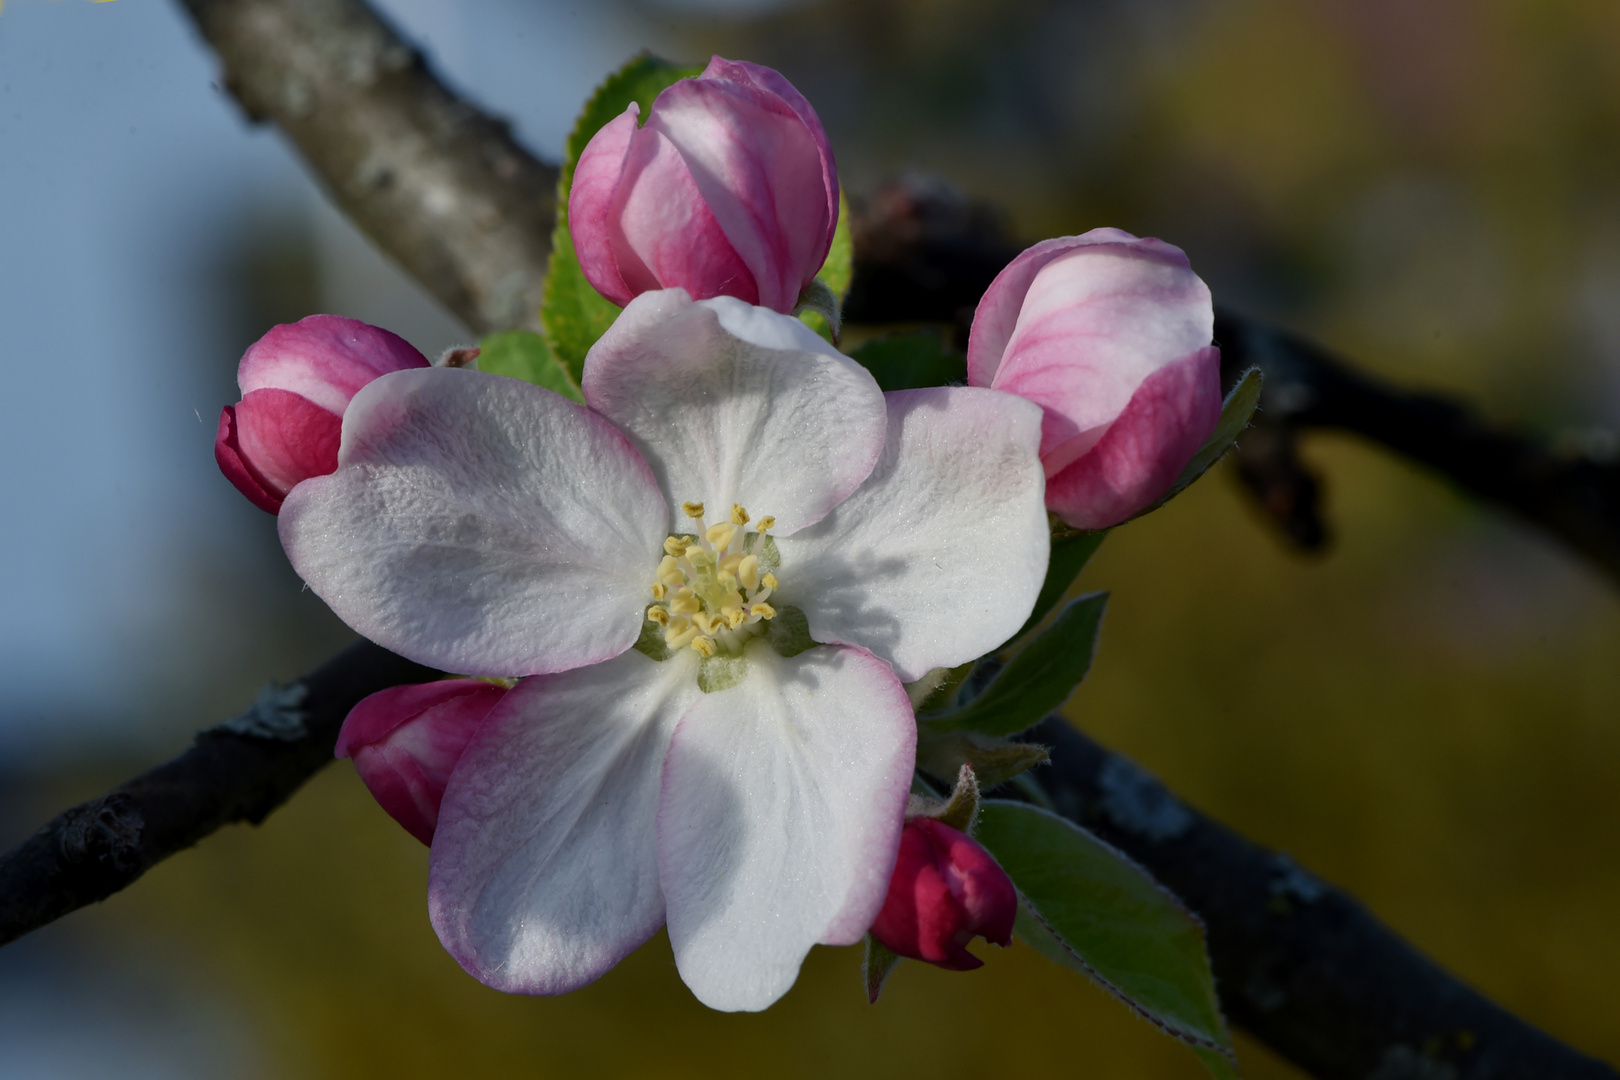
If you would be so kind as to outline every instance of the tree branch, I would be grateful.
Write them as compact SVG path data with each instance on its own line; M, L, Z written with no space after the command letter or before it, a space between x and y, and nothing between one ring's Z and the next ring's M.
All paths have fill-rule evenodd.
M198 734L193 746L176 758L54 818L23 843L0 857L0 945L125 888L163 859L194 844L222 826L239 821L260 822L332 758L336 736L347 713L362 697L396 684L437 678L437 673L361 640L295 684L268 688L244 715Z
M1204 919L1222 1004L1230 1020L1320 1080L1443 1077L1460 1080L1616 1080L1620 1072L1565 1046L1484 998L1413 949L1351 897L1325 884L1281 853L1265 849L1185 805L1129 759L1109 751L1055 716L1025 736L1052 749L1051 764L1035 773L1059 812L1096 833L1139 862Z
M1357 905L1291 864L1179 804L1141 771L1061 724L1047 723L1035 735L1056 749L1044 782L1058 807L1137 858L1204 917L1225 1007L1234 1021L1320 1077L1593 1078L1615 1078L1616 1071L1569 1050L1481 998L1421 956ZM226 65L226 82L253 116L275 119L345 210L429 289L478 331L522 324L537 306L550 226L552 171L512 143L503 127L442 88L412 51L358 0L182 0ZM124 888L153 864L232 820L260 821L328 760L342 716L367 692L436 674L361 642L297 684L305 690L268 694L243 718L207 732L181 757L59 817L0 860L0 942ZM1528 439L1494 433L1457 407L1400 394L1336 365L1313 347L1223 315L1222 344L1270 368L1272 394L1296 384L1305 396L1269 401L1269 413L1295 426L1344 426L1440 469L1466 488L1516 510L1612 568L1613 476L1592 462L1565 474ZM993 217L937 185L907 182L868 202L857 221L857 275L849 315L869 321L941 320L963 325L983 287L1014 252Z
M271 121L281 129L332 198L353 222L477 334L533 323L540 306L554 217L556 169L536 159L513 140L506 124L457 96L434 76L420 54L359 0L180 0L223 66L223 82L253 122Z

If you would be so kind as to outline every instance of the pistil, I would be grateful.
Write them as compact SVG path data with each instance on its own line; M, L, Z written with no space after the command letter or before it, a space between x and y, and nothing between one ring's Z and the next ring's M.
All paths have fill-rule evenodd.
M663 544L664 554L656 570L652 591L655 603L647 609L647 617L664 628L665 643L672 649L690 647L706 658L718 655L739 655L747 641L764 631L762 623L774 617L777 611L766 601L779 584L774 573L760 562L774 518L768 515L758 520L752 532L744 529L753 520L742 506L733 504L728 519L703 528L704 504L686 501L681 510L696 523L697 532L671 534Z

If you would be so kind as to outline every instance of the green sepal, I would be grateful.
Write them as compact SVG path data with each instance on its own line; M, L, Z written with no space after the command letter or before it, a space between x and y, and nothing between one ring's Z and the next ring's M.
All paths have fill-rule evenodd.
M558 362L542 335L528 330L512 330L490 335L481 340L478 367L481 371L520 379L553 391L580 403L584 400L578 383L566 367Z
M1049 760L1048 750L1040 745L1016 742L971 731L936 732L919 723L917 746L917 768L947 783L958 777L963 766L970 766L980 785L989 789Z
M907 818L923 816L936 820L956 830L970 835L975 829L981 802L981 791L977 776L971 764L964 762L960 767L956 781L948 800L931 802L915 798L908 800Z
M970 661L955 668L940 668L932 669L914 682L903 684L914 711L919 716L934 711L943 709L950 705L956 694L978 661Z
M642 123L658 94L678 80L701 74L703 67L674 64L643 52L607 78L588 101L568 139L558 181L556 216L541 315L542 328L550 351L577 384L581 378L585 354L613 322L621 309L597 292L583 276L568 228L567 209L572 180L580 155L598 130L624 112L631 102L639 104Z
M945 349L940 331L922 330L874 338L849 354L869 370L884 391L892 391L962 383L966 378L966 357Z
M762 573L766 571L774 572L780 568L781 561L780 552L775 540L771 535L754 532L745 536L742 549L745 554L754 554L758 558Z
M700 664L697 679L698 688L705 693L712 693L731 688L741 683L747 677L747 660L739 656L720 656L704 657Z
M1011 736L1030 728L1063 705L1089 671L1095 653L1099 627L1108 599L1108 593L1091 593L1074 600L1003 667L982 693L955 711L920 719L919 729L934 732L969 731L988 736Z
M797 655L818 644L810 637L807 618L801 609L790 605L777 609L776 615L766 622L766 641L778 654L786 658Z
M1259 403L1263 379L1259 367L1247 369L1226 397L1214 432L1194 455L1170 489L1157 501L1134 516L1131 520L1158 509L1190 485L1216 464L1233 446L1236 438L1248 425Z
M841 304L839 299L819 276L801 293L794 313L819 333L828 338L835 346L839 342L841 331ZM815 320L805 317L811 315L817 316Z
M1108 530L1077 532L1064 529L1054 532L1046 576L1031 614L1019 631L1012 636L1011 641L1021 637L1045 618L1067 592L1108 534Z
M837 346L841 331L841 308L853 278L853 242L849 224L850 218L847 201L841 191L838 208L838 218L827 258L810 285L801 296L796 315L823 337ZM812 293L817 295L814 303L805 302Z
M982 805L976 838L992 853L1020 893L1020 907L1015 926L1018 935L1049 959L1088 976L1157 1027L1196 1048L1225 1057L1236 1070L1230 1035L1218 1003L1201 922L1134 861L1080 827L1046 810L1020 803L988 799Z
M862 973L869 1002L875 1005L887 979L903 958L889 950L869 933L865 939L865 955L863 960Z
M644 620L638 639L632 647L654 661L661 662L668 660L672 654L668 646L663 627L649 618Z

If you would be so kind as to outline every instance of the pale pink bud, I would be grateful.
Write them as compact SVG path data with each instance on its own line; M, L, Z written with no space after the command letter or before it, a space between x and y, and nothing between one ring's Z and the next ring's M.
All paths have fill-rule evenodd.
M293 324L277 325L247 350L239 366L238 380L243 399L236 405L223 408L215 446L216 461L224 474L254 505L276 514L288 492L300 481L336 470L342 416L350 400L362 387L381 375L401 369L428 366L428 361L411 345L390 332L356 320L328 315L313 315Z
M567 207L570 232L584 275L600 293L621 307L642 292L680 286L698 300L724 295L790 313L827 258L837 220L839 196L836 169L828 141L813 108L787 80L771 68L715 57L700 76L672 84L655 99L644 124L638 128L636 104L599 130L580 155Z
M971 970L983 964L964 947L976 935L1003 947L1010 945L1017 908L1017 895L1011 881L989 853L967 835L930 817L919 817L907 822L902 830L898 858L885 902L869 932L883 945L897 955L929 962L951 970Z
M334 748L337 757L351 757L363 782L382 808L424 844L431 844L446 784L467 743L506 692L505 687L475 679L450 679L432 683L400 686L374 693L357 704L346 717Z
M1163 496L1214 429L1221 410L1218 349L1212 345L1213 309L1209 291L1179 248L1153 239L1139 239L1116 229L1097 229L1080 236L1048 240L1025 251L1001 272L984 295L975 314L968 349L968 382L1021 395L1045 409L1040 451L1047 478L1047 507L1072 527L1104 529L1137 514Z

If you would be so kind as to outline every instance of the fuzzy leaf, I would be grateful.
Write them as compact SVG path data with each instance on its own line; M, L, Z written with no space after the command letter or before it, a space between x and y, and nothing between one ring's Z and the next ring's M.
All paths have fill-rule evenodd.
M577 383L567 369L558 362L541 335L529 330L514 330L486 336L480 343L479 370L520 379L554 391L577 402L583 403L583 396Z
M1063 705L1089 671L1095 652L1100 622L1108 601L1108 593L1090 593L1069 603L1051 624L1031 639L1025 647L1006 664L984 691L957 711L920 720L920 728L937 732L970 731L989 736L1010 736L1030 728Z
M1084 568L1107 535L1107 529L1090 532L1071 533L1053 538L1047 574L1029 619L1010 640L1016 640L1044 619L1062 598Z
M825 290L827 297L816 304L805 304L801 297L801 309L796 313L808 325L824 338L836 345L839 339L842 303L848 292L853 277L853 243L850 231L848 205L841 191L838 210L839 216L827 258L806 294Z
M1236 438L1248 425L1259 402L1262 386L1262 375L1259 368L1251 368L1242 375L1225 399L1215 431L1196 453L1166 494L1134 517L1139 517L1159 508L1190 485L1216 464L1232 447Z
M885 336L868 341L849 355L870 371L883 390L891 391L962 383L966 377L966 360L964 356L946 350L937 331L924 330Z
M1194 1047L1232 1059L1232 1042L1216 996L1201 923L1135 862L1078 826L1041 808L1000 800L986 800L982 805L976 838L991 852L1019 890L1021 901L1016 930L1032 947L1055 961L1090 977L1152 1023Z
M644 121L657 94L678 80L700 74L703 67L677 65L643 52L609 77L587 103L567 141L565 157L559 173L555 223L541 318L546 344L577 385L582 375L585 354L622 310L602 296L587 282L579 265L568 228L567 207L575 167L586 145L600 128L623 113L632 100L639 104Z

